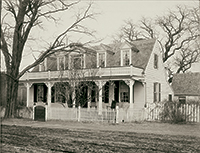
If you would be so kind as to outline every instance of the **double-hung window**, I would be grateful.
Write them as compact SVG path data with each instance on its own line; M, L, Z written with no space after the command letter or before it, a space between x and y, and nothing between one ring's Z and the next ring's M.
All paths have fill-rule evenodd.
M129 96L128 92L121 92L120 95L121 102L129 102Z
M130 51L128 50L124 50L123 53L123 66L125 66L129 65L130 61Z
M83 62L83 55L82 54L80 55L73 55L72 58L72 68L76 69L80 69L83 68L84 63Z
M105 67L105 53L99 53L99 67Z
M65 68L64 61L64 57L59 57L59 70L64 70Z
M156 83L153 84L153 94L154 96L153 95L154 102L160 102L161 100L161 84L156 82Z

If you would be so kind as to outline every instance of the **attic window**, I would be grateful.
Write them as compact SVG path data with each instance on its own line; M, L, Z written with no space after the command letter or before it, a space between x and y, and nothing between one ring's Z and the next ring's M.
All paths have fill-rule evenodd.
M125 50L124 52L123 50L123 66L126 66L130 64L130 51L129 50Z
M83 68L84 63L82 62L84 62L83 59L83 55L82 54L80 55L76 55L72 56L72 68L75 69L79 69Z
M64 70L65 65L64 64L64 57L59 57L59 70Z
M105 67L105 53L99 53L99 67Z
M156 54L154 54L154 68L157 69L158 69L158 55Z

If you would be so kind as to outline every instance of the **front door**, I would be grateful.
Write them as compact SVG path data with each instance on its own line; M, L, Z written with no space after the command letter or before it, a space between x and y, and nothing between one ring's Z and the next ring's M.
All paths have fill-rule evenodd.
M114 95L114 99L115 101L119 102L119 81L115 81Z

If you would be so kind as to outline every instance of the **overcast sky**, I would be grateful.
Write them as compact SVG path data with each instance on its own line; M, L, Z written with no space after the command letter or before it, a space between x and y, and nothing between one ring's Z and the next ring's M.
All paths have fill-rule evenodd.
M174 9L176 5L180 5L193 6L199 4L198 0L187 0L183 1L179 0L165 0L167 1L161 0L142 0L138 1L134 0L126 0L128 1L120 0L112 0L108 1L104 0L105 1L96 0L94 2L94 6L92 11L100 13L96 18L96 20L87 20L84 24L88 26L88 28L92 29L96 31L96 38L103 38L102 43L108 43L112 41L112 36L118 32L120 28L123 24L125 20L129 19L136 23L144 16L145 17L154 18L163 14L170 9ZM32 34L39 40L37 46L33 45L36 50L42 48L48 47L47 44L51 42L55 36L64 30L68 26L72 23L74 19L73 16L79 8L83 7L90 1L83 1L75 7L69 10L64 14L61 15L61 19L62 19L60 23L56 25L53 23L48 22L43 25L44 30L40 30L36 29L32 30ZM25 54L22 62L21 69L24 68L25 65L30 64L33 59L32 54L31 56L30 51L26 50L26 54ZM77 34L76 33L76 37L79 41L86 40ZM74 38L70 37L68 41L73 41ZM28 46L32 45L30 42Z

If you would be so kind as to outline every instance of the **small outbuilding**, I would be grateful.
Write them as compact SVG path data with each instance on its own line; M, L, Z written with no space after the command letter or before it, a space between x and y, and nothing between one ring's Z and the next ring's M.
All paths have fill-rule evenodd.
M183 103L199 102L200 104L200 73L198 72L196 73L188 73L178 74L174 74L172 83L172 87L174 91L174 99L179 101Z

